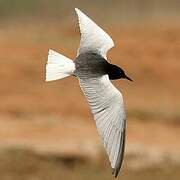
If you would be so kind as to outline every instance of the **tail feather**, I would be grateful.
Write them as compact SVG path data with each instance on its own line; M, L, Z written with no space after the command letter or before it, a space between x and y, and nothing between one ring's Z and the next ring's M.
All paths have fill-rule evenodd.
M48 59L48 61L46 65L46 81L51 81L61 79L66 77L72 75L75 69L75 65L72 60L52 50L49 50Z

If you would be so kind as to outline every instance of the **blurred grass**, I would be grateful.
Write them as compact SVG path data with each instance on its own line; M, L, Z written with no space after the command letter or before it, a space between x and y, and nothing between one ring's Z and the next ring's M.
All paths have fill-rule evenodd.
M0 168L1 180L57 180L61 179L74 180L82 180L86 179L88 180L95 179L93 180L100 179L106 180L113 179L109 165L103 162L102 160L101 164L92 161L90 162L84 159L76 157L71 157L67 160L65 157L49 155L41 155L31 151L16 149L18 150L9 150L5 149L0 151ZM118 178L118 179L131 180L131 179L138 180L167 180L171 179L172 180L176 180L180 178L180 173L179 171L180 165L169 161L165 163L152 166L148 168L136 169L129 168L128 164L129 160L126 156L123 168Z
M154 111L148 110L150 111L145 110L147 111L140 109L132 109L127 111L127 116L130 118L142 121L147 121L145 122L154 120L157 121L163 121L165 123L169 123L173 124L180 125L180 112L178 111L172 113L161 111Z
M111 22L118 23L118 24L131 22L130 23L138 22L140 23L153 20L153 21L165 19L163 20L166 21L170 19L174 21L178 21L178 18L180 14L180 8L178 0L150 0L152 1L146 0L130 0L110 1L100 0L96 1L80 0L50 0L52 1L46 0L33 0L29 1L17 0L0 0L0 18L2 19L7 18L5 19L28 18L48 19L50 18L62 20L67 21L69 17L72 17L74 8L77 7L87 12L91 12L91 16L95 16L98 19ZM103 13L99 13L100 9L102 9ZM103 9L101 8L103 4Z

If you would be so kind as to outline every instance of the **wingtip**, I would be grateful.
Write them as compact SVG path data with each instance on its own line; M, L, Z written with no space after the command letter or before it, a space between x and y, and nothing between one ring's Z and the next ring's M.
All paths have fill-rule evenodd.
M76 13L81 12L78 8L75 8Z
M75 11L79 17L80 16L85 15L86 16L80 9L76 8L75 7Z
M55 51L51 49L49 49L48 54L53 54Z
M78 17L78 21L80 24L79 20L80 22L79 15L80 17L80 13L83 13L77 8L75 8L75 11Z
M120 150L121 153L118 155L118 160L114 168L112 168L112 173L115 178L117 177L120 172L121 168L122 168L124 156L125 146L125 136L126 132L124 128L124 132L123 130L121 137L121 141L122 143L120 147L121 147Z
M118 173L116 169L114 168L112 168L112 174L116 179L118 174Z

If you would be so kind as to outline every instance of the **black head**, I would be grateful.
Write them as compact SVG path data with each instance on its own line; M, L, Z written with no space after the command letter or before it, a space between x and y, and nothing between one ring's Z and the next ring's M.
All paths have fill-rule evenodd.
M108 74L110 79L112 80L119 79L123 78L129 80L130 81L134 81L126 75L124 71L124 70L119 67L115 65L110 64L108 68Z

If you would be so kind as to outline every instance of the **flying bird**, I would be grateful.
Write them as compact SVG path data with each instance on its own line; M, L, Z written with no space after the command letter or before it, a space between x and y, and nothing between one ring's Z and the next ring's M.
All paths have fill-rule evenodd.
M51 81L61 79L70 76L74 76L78 78L80 86L86 97L89 104L95 120L98 132L101 136L102 140L110 161L112 169L112 173L116 178L118 174L122 165L125 147L126 119L125 111L124 106L122 94L120 92L110 81L113 80L124 78L131 81L133 80L127 76L122 68L119 67L110 63L106 55L108 50L114 47L114 43L110 36L101 28L81 11L75 7L75 10L78 16L81 38L77 56L74 61L52 50L49 50L48 59L46 66L46 81Z

